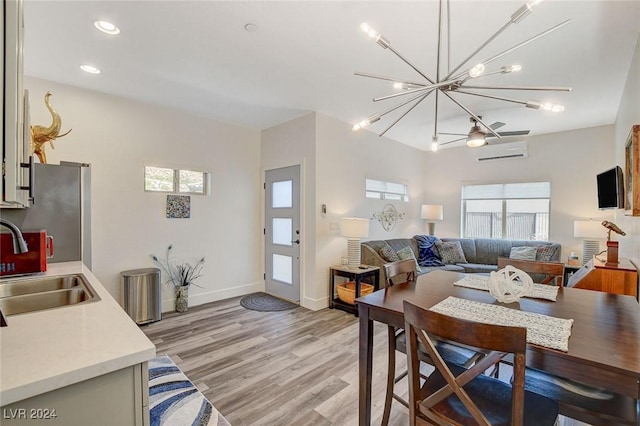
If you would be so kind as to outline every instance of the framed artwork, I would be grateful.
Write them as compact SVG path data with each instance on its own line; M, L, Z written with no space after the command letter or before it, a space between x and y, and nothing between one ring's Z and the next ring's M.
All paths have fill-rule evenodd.
M190 196L171 195L167 195L166 208L166 217L171 219L178 218L190 218Z
M640 216L640 129L640 125L634 125L626 142L625 147L625 210L625 215L634 216Z

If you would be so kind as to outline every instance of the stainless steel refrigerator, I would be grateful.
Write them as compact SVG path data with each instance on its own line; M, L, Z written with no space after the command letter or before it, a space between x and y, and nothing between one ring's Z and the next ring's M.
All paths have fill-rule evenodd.
M62 162L58 165L35 163L35 183L34 200L30 207L22 209L2 208L1 216L17 225L23 231L38 231L43 229L54 238L54 256L47 261L51 263L81 260L87 267L91 268L91 178L90 165L81 163Z

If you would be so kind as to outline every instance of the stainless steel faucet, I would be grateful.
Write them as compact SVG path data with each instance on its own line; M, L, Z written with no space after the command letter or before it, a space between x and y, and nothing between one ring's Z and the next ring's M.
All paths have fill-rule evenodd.
M26 242L20 230L16 225L9 221L4 219L0 219L0 225L2 225L9 229L12 235L13 239L13 244L14 254L28 253L28 247Z

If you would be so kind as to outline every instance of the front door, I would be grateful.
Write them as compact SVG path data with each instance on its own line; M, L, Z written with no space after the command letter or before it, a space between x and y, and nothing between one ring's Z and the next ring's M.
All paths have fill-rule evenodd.
M296 302L300 302L300 244L301 240L300 229L300 165L266 171L265 176L265 273L265 288L267 293Z

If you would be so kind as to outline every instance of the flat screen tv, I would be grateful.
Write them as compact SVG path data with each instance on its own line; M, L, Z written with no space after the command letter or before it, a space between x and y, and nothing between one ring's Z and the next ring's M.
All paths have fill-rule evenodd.
M599 209L623 208L624 202L624 182L622 169L618 166L597 175L597 184L598 206Z

